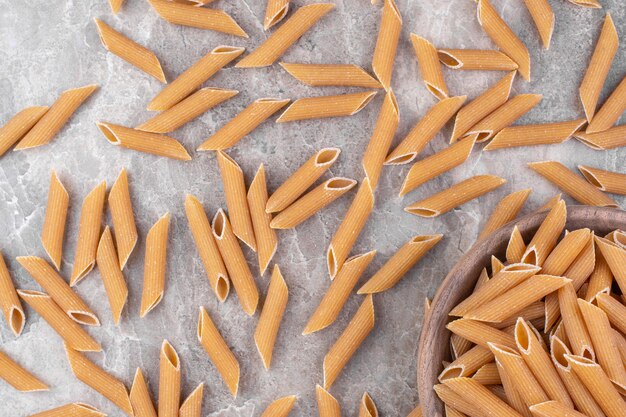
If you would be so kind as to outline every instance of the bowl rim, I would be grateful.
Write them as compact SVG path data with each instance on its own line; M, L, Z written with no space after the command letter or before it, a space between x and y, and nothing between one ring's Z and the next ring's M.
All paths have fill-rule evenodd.
M492 255L499 255L505 250L513 228L517 226L526 242L538 228L550 210L535 212L511 221L472 246L456 263L440 284L425 314L420 336L417 363L417 382L419 401L426 417L443 417L443 404L431 388L438 383L438 376L442 367L442 363L449 351L450 332L444 327L450 320L448 312L469 293L477 280L481 270L487 265ZM607 233L616 229L626 229L626 211L615 208L574 205L568 205L566 228L573 229L584 227Z

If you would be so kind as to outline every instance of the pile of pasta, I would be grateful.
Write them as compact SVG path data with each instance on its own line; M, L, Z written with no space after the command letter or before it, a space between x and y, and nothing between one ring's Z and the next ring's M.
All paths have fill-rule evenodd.
M516 226L513 230L507 247L505 263L493 258L490 276L485 268L478 278L473 293L452 309L449 316L460 317L450 322L452 362L444 364L444 370L439 376L440 384L433 388L445 404L447 416L465 415L475 417L491 415L516 417L520 416L555 417L597 416L620 417L626 414L626 298L626 233L617 229L602 238L587 228L570 231L565 230L567 211L564 201L558 201L549 212L527 245Z

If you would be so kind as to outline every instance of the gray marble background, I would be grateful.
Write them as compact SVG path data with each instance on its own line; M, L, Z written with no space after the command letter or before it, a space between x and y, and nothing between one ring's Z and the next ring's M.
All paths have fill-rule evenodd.
M184 399L199 382L206 382L203 416L257 416L274 398L295 393L299 398L292 416L316 415L314 386L322 381L322 359L359 304L360 296L352 296L334 326L306 338L300 333L329 284L324 252L354 193L344 197L296 229L279 232L280 245L276 257L290 290L290 299L275 348L273 367L268 373L263 367L252 338L258 316L250 319L242 311L235 295L220 305L211 292L187 226L183 206L185 193L198 195L210 215L226 204L214 155L194 152L192 162L179 162L110 146L94 125L99 120L134 126L150 117L145 105L162 88L160 84L102 48L92 17L99 18L156 52L170 81L213 47L223 44L255 48L268 36L262 29L265 0L217 0L212 6L229 11L250 36L249 40L170 24L160 19L144 0L128 0L118 16L112 15L106 0L0 0L0 122L29 105L50 105L63 90L92 83L101 86L50 145L0 157L0 246L19 288L34 289L38 287L15 260L16 255L45 255L39 239L44 215L50 170L55 168L72 196L63 263L64 277L71 271L81 200L103 178L111 185L122 167L128 167L140 238L125 272L131 295L119 328L113 325L99 271L95 270L76 289L101 318L102 327L88 330L104 347L104 353L88 355L130 386L137 365L145 369L153 395L158 391L158 351L163 338L169 339L182 357ZM416 404L415 360L424 298L432 296L446 272L471 245L498 199L517 189L534 188L524 213L531 212L558 190L526 167L526 162L549 159L559 160L571 168L581 163L606 169L625 171L626 148L599 153L573 140L561 145L488 152L476 149L466 164L424 185L403 199L396 196L409 166L383 170L375 209L353 252L380 251L363 278L370 276L398 247L415 234L442 233L446 236L396 288L375 297L377 326L331 389L347 415L356 415L359 397L367 390L377 403L382 416L405 416ZM544 51L522 0L494 0L494 4L532 52L533 82L516 79L513 93L534 92L544 94L543 102L521 119L520 123L560 121L584 116L577 92L606 10L610 10L621 35L626 36L626 8L620 0L603 0L605 10L581 9L564 0L551 0L557 19L551 50ZM380 92L370 105L354 117L279 124L268 121L228 152L241 164L249 182L260 163L266 164L270 193L316 150L326 146L339 146L343 152L329 174L362 179L361 159L384 95ZM476 21L473 0L420 1L398 0L404 23L392 84L399 103L401 119L396 144L435 101L421 83L409 38L410 31L426 37L442 48L494 48ZM0 319L0 347L51 385L49 393L22 394L0 382L0 417L22 416L73 401L89 402L112 416L122 416L118 409L72 376L59 338L40 317L28 308L25 332L16 340ZM354 63L369 70L381 12L367 0L334 0L337 7L283 56L285 62ZM304 86L276 66L257 69L224 68L207 85L241 90L241 94L173 133L191 151L250 102L259 97L294 98L343 92L340 88L317 89ZM143 320L138 319L146 232L165 211L172 212L166 293L163 302ZM487 172L505 177L509 183L494 192L436 219L423 219L403 213L403 207L470 176ZM206 306L242 364L239 397L234 401L195 336L198 306ZM474 97L504 74L500 73L445 71L451 94ZM626 73L626 49L621 46L600 100L604 99ZM427 155L445 148L451 129L449 125L423 152ZM256 280L264 293L268 284L268 273ZM259 272L253 253L247 253L255 272ZM313 1L295 0L294 8Z

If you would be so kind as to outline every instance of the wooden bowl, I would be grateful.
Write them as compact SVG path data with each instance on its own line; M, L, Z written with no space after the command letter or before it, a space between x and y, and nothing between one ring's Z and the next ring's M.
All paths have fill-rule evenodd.
M443 417L443 404L436 395L432 387L438 383L438 376L443 369L442 361L450 359L449 352L450 333L445 327L450 320L449 313L451 309L468 296L472 291L482 269L490 264L490 259L493 254L501 259L505 253L509 237L516 224L527 243L548 213L544 212L529 215L507 224L483 240L462 257L449 273L439 287L432 301L429 311L425 313L417 361L417 381L419 398L425 417ZM602 236L616 229L626 229L626 212L618 209L584 206L568 206L566 229L571 230L587 227Z

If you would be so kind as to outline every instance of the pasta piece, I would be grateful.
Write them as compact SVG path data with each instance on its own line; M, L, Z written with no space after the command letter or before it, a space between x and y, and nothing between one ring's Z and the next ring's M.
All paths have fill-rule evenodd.
M616 126L608 129L601 132L590 134L581 131L575 133L574 137L584 144L596 150L606 150L626 146L626 125Z
M293 77L306 84L312 86L335 86L373 88L382 88L380 83L359 66L352 64L314 64L292 63L280 62L281 67Z
M619 38L613 21L611 15L607 13L593 54L579 90L580 98L588 121L592 121L596 111L598 100L619 45Z
M271 213L282 211L295 201L327 170L333 165L338 158L341 152L340 148L323 148L317 152L290 176L269 198L266 207L266 212Z
M422 118L402 141L387 157L385 164L392 165L404 164L412 161L436 135L461 107L465 101L466 96L458 96L444 99L432 106Z
M601 3L597 0L568 0L572 3L579 6L591 8L602 8L602 7Z
M626 109L626 76L615 89L596 113L586 129L586 133L590 134L604 131L610 128L615 124Z
M288 289L278 266L279 265L275 265L273 270L271 279L265 302L255 332L254 339L261 358L266 369L270 368L275 341L286 306L288 299Z
M24 267L31 276L50 296L59 307L73 320L80 324L96 326L101 325L96 315L70 287L66 282L44 259L33 256L22 256L15 259Z
M268 0L265 14L264 25L264 29L267 30L282 20L286 15L289 9L289 0Z
M484 365L476 371L472 378L473 379L479 382L483 385L500 385L502 382L495 362Z
M135 417L158 417L150 396L149 390L141 369L137 368L132 385L129 396L132 407L133 408Z
M73 374L82 382L99 393L118 407L129 416L133 417L133 410L130 401L127 389L121 381L105 371L97 365L87 359L84 355L77 351L66 345L65 347L68 360Z
M322 387L320 385L316 385L316 398L318 410L319 417L341 417L341 409L339 404L337 400L327 391Z
M542 266L542 274L555 275L560 276L564 274L582 252L590 241L592 237L589 229L585 228L576 230L565 235L565 236L550 253Z
M101 41L105 49L121 58L142 71L163 83L167 82L160 63L154 52L128 38L105 23L98 19L94 18Z
M599 248L595 248L595 258L596 260L593 272L589 279L587 291L585 297L585 301L592 301L597 298L598 306L604 309L608 313L601 305L600 298L605 298L603 293L609 293L613 282L613 276L611 271ZM626 332L626 318L623 330Z
M518 318L524 319L535 333L539 336L539 334L535 327L535 323L539 323L540 327L544 324L545 314L545 303L542 301L536 301L521 310L516 314L494 325L498 328L507 330L515 326ZM543 338L539 341L543 344Z
M98 122L97 125L108 141L114 145L138 151L180 160L191 160L191 157L181 143L175 139L167 136L138 130L122 126L104 122Z
M36 125L39 120L43 117L48 110L48 106L33 106L22 110L7 121L5 125L0 127L0 157L19 140L26 135L31 128Z
M493 190L506 183L506 179L491 175L478 175L460 182L443 191L408 206L403 209L408 213L422 217L436 217L485 194Z
M443 75L439 61L437 50L433 44L427 40L411 32L410 37L418 62L422 78L428 91L440 100L448 97L448 90Z
M94 407L88 404L75 402L48 410L37 413L30 416L31 417L100 417L106 417L106 414L100 411Z
M507 262L512 263L520 263L526 249L526 245L520 232L517 226L515 226L512 232L507 246L506 255Z
M470 376L484 365L493 362L494 356L492 352L487 348L483 346L474 346L447 366L444 369L437 379L442 382L448 379L458 377L466 377Z
M80 106L98 87L94 84L68 90L64 91L60 96L30 130L23 136L14 149L15 151L33 148L44 145L50 142L54 137L63 127Z
M495 50L459 49L440 49L438 52L438 60L449 68L460 70L480 70L503 71L512 71L517 70L518 66L513 60L503 53Z
M365 299L342 333L330 349L324 358L323 372L324 376L324 386L327 390L335 381L345 366L362 343L372 330L375 323L375 315L372 294L365 296Z
M372 68L377 78L386 90L390 88L396 52L402 26L402 18L396 5L394 0L384 0L384 4L374 53L372 61Z
M244 52L245 48L228 46L218 46L201 58L170 83L156 96L148 104L147 109L151 111L163 111L167 110L187 97L212 76L221 69ZM165 2L162 0L158 0L160 5Z
M362 230L373 208L374 202L374 194L367 176L362 182L342 222L336 231L332 239L327 252L327 264L331 280L335 277L343 265Z
M626 293L626 249L621 248L607 240L596 236L595 241L614 276L617 283L623 294Z
M518 70L524 79L530 82L530 68L531 70L530 56L527 48L499 15L488 0L479 0L477 12L478 20L481 26L486 33L501 50L518 64Z
M567 209L564 201L559 199L555 206L551 208L548 214L531 240L527 247L521 262L542 266L549 254L556 245L559 238L564 229L567 216Z
M442 239L443 235L438 234L434 235L429 235L415 236L404 245L396 251L394 255L358 290L358 294L369 294L382 292L391 288L396 285L413 266L434 246Z
M505 197L497 204L479 235L477 241L482 239L516 218L521 210L532 190L528 188L511 193ZM521 256L516 260L510 259L516 254L520 252L520 240L522 246L524 243L516 226L507 247L507 260L513 263L519 262ZM511 254L509 254L509 246L511 249Z
M378 417L378 412L375 404L373 400L369 394L365 392L360 402L359 413L359 417Z
M119 325L121 314L128 297L128 290L127 285L121 270L119 260L118 260L112 235L108 226L107 226L100 239L97 251L96 260L107 294L115 326Z
M158 415L161 417L178 417L180 398L181 370L179 356L171 344L166 340L164 340L161 347L160 352L159 382L158 403Z
M546 402L540 403L533 405L529 408L532 413L534 417L586 417L585 414L580 413L574 410L570 407L568 407L557 401L548 401Z
M478 134L477 142L483 142L490 139L499 132L510 125L523 115L529 111L542 100L542 95L538 94L520 94L510 99L491 113L477 123L466 132L466 135Z
M231 90L216 88L202 88L161 113L153 117L135 128L139 130L156 133L168 133L175 130L198 117L210 109L238 94L238 90Z
M492 141L483 150L492 150L515 147L552 144L562 143L568 139L586 123L585 118L571 121L530 125L506 127L494 136Z
M397 101L391 89L389 89L380 110L377 121L362 160L362 164L366 177L369 178L372 189L376 188L390 147L399 123L399 114Z
M127 170L123 168L115 182L111 188L108 198L108 203L112 219L120 270L123 270L127 262L137 243L138 236L130 194L129 188Z
M329 12L334 9L335 5L330 3L314 3L299 8L271 35L255 50L238 62L235 66L244 68L255 67L263 67L271 65L286 52L289 48L324 16Z
M244 311L251 316L255 313L258 303L259 296L257 287L249 267L224 211L220 208L213 219L212 226L213 234L229 275Z
M233 146L271 116L279 110L289 103L289 99L264 98L256 100L210 137L198 147L197 151L216 150L221 150L229 148Z
M403 196L423 184L460 165L468 159L476 140L476 135L467 138L425 158L413 164L404 181L401 189L399 195Z
M351 116L361 111L372 99L376 93L375 91L347 94L327 96L312 97L297 99L280 115L276 122L279 123L320 118Z
M450 389L465 401L471 405L472 409L478 409L484 415L496 415L500 417L521 417L521 415L494 394L477 382L469 378L462 377L445 380L444 385Z
M348 258L329 287L321 301L309 320L302 334L307 335L325 328L330 325L336 320L338 316L361 276L376 254L376 250L365 253Z
M459 410L468 416L475 417L480 417L484 415L482 411L476 406L467 401L465 398L456 393L448 387L442 384L437 384L433 388L437 395L446 406L452 407L457 410ZM418 417L424 417L420 409L420 413L417 414ZM412 415L407 417L413 417Z
M0 351L0 378L17 390L23 392L48 391L49 387L21 366L14 361L6 354Z
M291 411L297 399L298 398L294 395L284 397L280 398L272 402L264 411L261 417L287 417Z
M595 351L588 331L585 325L584 319L578 305L576 293L572 285L566 285L559 290L558 294L559 304L562 320L566 334L574 354L595 360Z
M204 307L200 307L200 312L197 330L197 336L199 341L222 377L232 395L236 398L239 386L240 368L239 363L217 329Z
M578 169L588 182L600 190L606 192L615 194L626 195L626 174L608 171L590 167L589 166L579 165Z
M492 254L491 259L491 265L492 277L496 275L499 272L505 267L504 263L494 256Z
M588 359L580 356L568 355L564 356L576 374L591 393L594 398L607 416L608 417L618 417L622 416L626 407L626 402L622 397L599 365Z
M241 37L248 38L246 33L229 14L221 10L193 6L165 0L148 0L150 4L160 17L172 24L179 25L220 32Z
M528 164L529 167L565 192L576 200L584 204L588 205L608 207L618 207L616 202L589 183L582 178L576 175L559 162L553 161L543 161L541 162L533 162Z
M505 391L505 399L511 406L513 408L523 416L530 416L530 412L529 412L524 400L520 394L518 389L513 378L504 368L499 362L495 362L496 364L497 370L500 376L502 383L503 390Z
M484 348L489 348L488 344L493 343L515 349L516 345L514 336L492 327L489 324L474 320L462 318L452 321L445 327L450 331ZM479 367L490 361L480 364Z
M140 310L140 317L142 318L156 307L161 301L163 297L165 289L167 258L167 251L170 216L169 212L163 215L151 228L148 233L146 239L146 248L144 260L144 279Z
M606 314L609 320L614 327L623 333L626 333L626 306L608 294L602 293L598 293L595 297L597 304Z
M543 46L546 50L549 49L550 44L553 33L555 17L552 8L547 0L525 0L525 4L532 18L539 33Z
M272 219L270 224L273 229L285 229L294 228L343 195L353 188L357 182L351 179L340 177L334 177L327 180L282 211Z
M194 390L184 401L180 408L178 416L181 417L201 417L202 409L202 404L204 387L204 383L200 383Z
M122 6L125 0L109 0L109 3L113 13L116 14L118 13Z
M261 164L248 190L247 199L252 221L257 248L260 274L262 275L267 268L276 251L278 242L276 234L271 226L272 216L265 211L268 199L264 166L265 165Z
M239 165L228 155L221 151L217 151L217 159L222 180L225 198L232 224L232 230L235 235L255 252L257 249L253 226L247 199L245 180L243 172Z
M16 337L20 335L23 330L25 323L25 314L12 280L11 276L5 262L1 252L0 253L0 307L9 327Z

